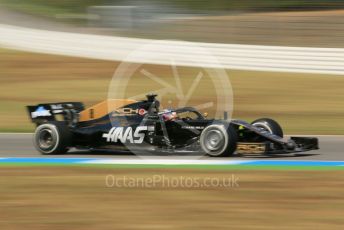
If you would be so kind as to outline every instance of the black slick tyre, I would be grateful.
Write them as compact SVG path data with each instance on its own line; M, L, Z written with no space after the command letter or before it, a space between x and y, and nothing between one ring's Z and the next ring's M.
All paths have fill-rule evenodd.
M213 124L206 127L202 132L200 138L200 145L202 150L208 155L212 157L224 157L232 155L235 152L237 144L237 134L235 129L230 124L227 128L224 124Z
M282 137L284 136L283 131L281 127L275 120L268 118L263 118L255 120L251 123L252 125L261 129L265 131L280 137Z
M72 139L72 135L67 125L63 122L50 122L39 125L36 129L34 136L34 144L36 149L43 154L46 155L63 154L67 152L71 146Z

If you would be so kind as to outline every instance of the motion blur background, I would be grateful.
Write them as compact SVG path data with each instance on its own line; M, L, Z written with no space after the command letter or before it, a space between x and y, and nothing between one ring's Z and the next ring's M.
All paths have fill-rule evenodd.
M344 2L340 0L240 0L215 0L211 1L199 0L59 0L0 0L0 27L12 26L35 29L112 36L139 38L181 40L196 42L297 47L342 48L344 44ZM82 101L89 105L105 99L111 78L120 61L108 61L85 58L26 52L30 49L13 48L0 43L0 126L0 131L11 132L15 131L26 132L34 131L26 115L25 105L45 102L68 101ZM275 71L270 72L248 70L244 68L234 70L229 68L227 71L231 81L234 94L234 117L251 120L257 117L273 117L285 127L287 133L310 134L344 134L344 78L339 74L328 74ZM157 64L149 67L154 69L156 75L173 80L171 70ZM188 79L196 75L191 67L181 67L181 79ZM131 91L135 93L144 82L138 78L137 82L132 83ZM342 50L335 59L337 64L344 63ZM20 35L13 34L13 40L21 40Z
M130 36L169 39L177 39L195 41L229 43L298 46L342 47L344 42L343 35L344 17L343 12L344 2L340 0L250 0L215 0L211 1L201 0L59 0L52 0L48 1L40 0L0 0L1 6L1 23L19 24L37 28L45 28L53 30L70 29L74 30L78 29L90 32Z
M142 39L160 39L202 42L209 46L213 46L219 57L242 63L236 68L226 67L234 95L234 117L250 121L259 117L270 117L275 119L284 127L287 134L344 134L344 0L112 0L0 0L0 132L34 132L34 127L29 120L24 106L31 104L65 101L81 101L91 105L105 99L113 74L122 61L119 57ZM344 171L339 169L309 168L265 167L199 168L174 166L176 168L131 165L77 166L30 165L25 163L17 165L0 163L0 229L214 229L285 229L343 229ZM240 187L230 189L218 186L206 188L165 187L160 183L152 188L138 187L109 188L105 186L105 177L110 174L120 178L151 178L158 175L176 179L183 177L198 178L227 178L231 173L239 178ZM32 136L23 134L1 134L2 142L7 146L1 146L1 158L33 156L26 150L34 147L19 139L21 135L28 140ZM340 139L334 139L326 144L320 143L321 151L308 154L314 159L341 160ZM142 67L169 83L174 81L172 67L151 63ZM184 66L177 66L183 89L187 91L200 68ZM135 95L155 84L147 82L139 71L128 87L128 94ZM210 82L206 77L197 90L198 103L207 102L211 97ZM81 152L56 157L99 157ZM103 156L115 160L135 156L103 154ZM280 159L298 160L302 154ZM36 160L47 156L34 155ZM16 150L13 156L10 150L12 146ZM110 53L115 44L118 48ZM224 159L230 163L234 159ZM259 46L240 46L238 44ZM327 156L331 151L333 158Z

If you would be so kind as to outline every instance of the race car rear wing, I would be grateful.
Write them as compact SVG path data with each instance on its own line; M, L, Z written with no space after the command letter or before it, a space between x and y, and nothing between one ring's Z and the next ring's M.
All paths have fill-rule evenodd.
M50 103L27 106L27 111L28 109L29 116L32 122L38 125L49 121L53 121L62 120L57 117L60 117L70 125L71 125L75 124L78 120L78 115L80 111L84 110L84 106L83 103L79 102L63 102L61 103Z

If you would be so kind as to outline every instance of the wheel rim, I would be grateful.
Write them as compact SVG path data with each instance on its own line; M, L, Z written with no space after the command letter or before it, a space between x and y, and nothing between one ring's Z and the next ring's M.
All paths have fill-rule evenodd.
M205 131L203 135L201 137L201 144L202 148L208 155L213 156L218 156L222 154L226 147L227 143L227 138L225 133L219 128L212 128L208 127L211 129L205 130Z
M210 130L205 137L205 146L206 146L208 150L212 151L216 151L222 148L224 143L224 137L222 133L218 130Z
M50 129L43 129L39 132L38 139L38 144L41 149L49 149L53 147L54 147L56 141L52 132Z

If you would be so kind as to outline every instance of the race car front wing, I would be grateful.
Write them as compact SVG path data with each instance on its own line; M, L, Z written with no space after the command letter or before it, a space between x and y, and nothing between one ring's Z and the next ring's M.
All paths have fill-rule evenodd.
M267 141L259 142L237 142L237 153L244 154L266 154L291 153L302 152L319 149L318 139L313 137L290 137L286 139L276 135L269 133L254 126L246 122L239 120L233 120L231 123L239 126L251 131L264 138Z
M275 143L271 141L259 142L255 143L249 142L238 142L237 147L237 153L242 154L274 154L293 153L302 152L319 149L318 144L318 139L309 137L291 137L283 143Z

